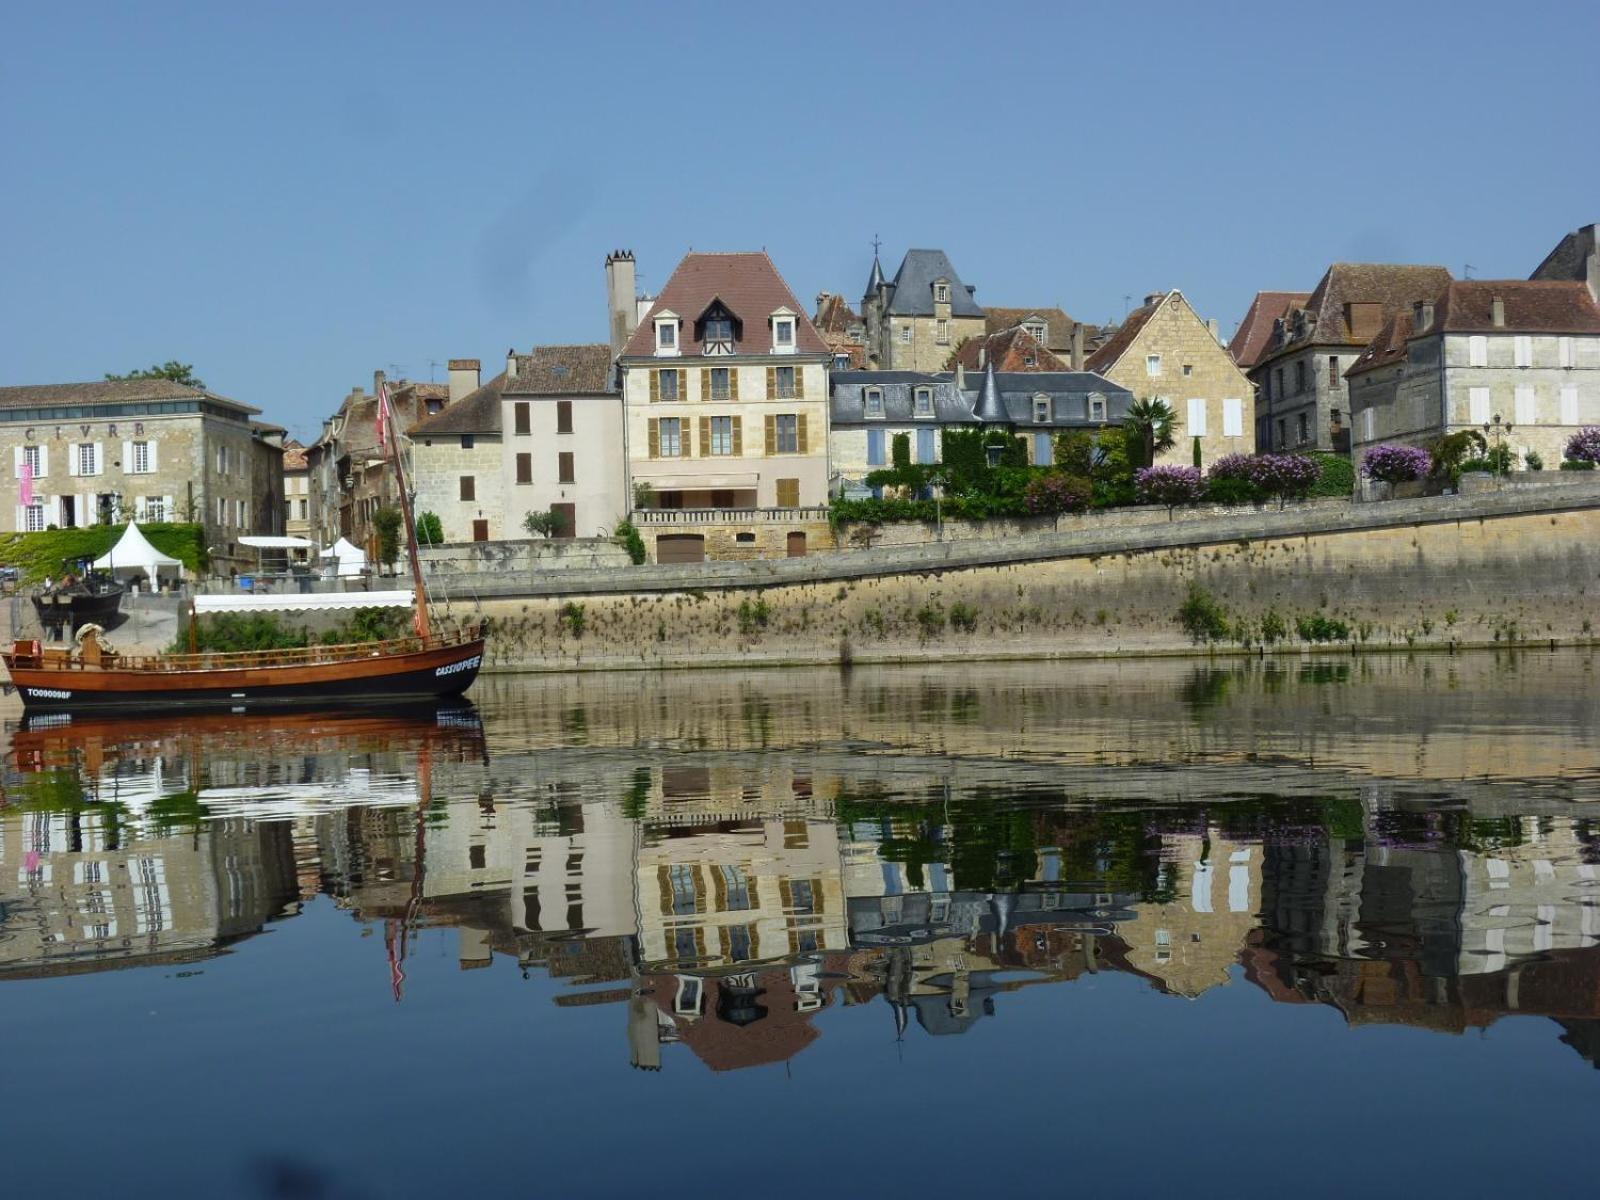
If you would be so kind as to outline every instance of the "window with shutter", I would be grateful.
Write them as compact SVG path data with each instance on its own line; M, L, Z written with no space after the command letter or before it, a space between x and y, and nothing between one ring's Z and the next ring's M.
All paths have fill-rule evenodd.
M557 426L556 433L561 434L571 434L573 430L573 406L570 400L557 400L556 405Z
M776 444L775 453L790 454L799 452L798 427L798 417L792 414L778 414L775 419Z
M575 458L573 452L560 452L558 456L558 482L565 484L575 483Z
M459 500L466 502L475 502L475 477L470 475L459 476Z
M1562 386L1560 394L1561 424L1571 426L1579 424L1578 403L1578 389L1574 386Z
M136 441L131 444L131 472L139 474L150 473L153 469L151 452L151 443L147 441Z
M1537 406L1535 389L1530 386L1518 386L1514 394L1514 424L1525 426L1537 423Z
M1187 403L1187 431L1190 436L1204 437L1207 433L1207 404L1205 398L1190 398Z
M514 434L521 436L531 435L531 419L530 404L526 402L515 402L514 407Z
M1514 365L1518 367L1528 367L1532 365L1532 337L1524 335L1517 335L1514 339Z
M1488 423L1491 415L1490 406L1490 389L1486 387L1475 387L1469 389L1469 421L1474 425Z
M867 465L872 466L885 466L885 431L881 429L871 429L866 431L867 439Z
M715 417L709 419L709 437L710 441L709 454L714 455L728 455L732 453L732 417Z
M1488 363L1488 338L1483 335L1473 335L1468 338L1469 366L1476 367L1486 367Z
M653 388L653 398L665 402L674 402L681 399L681 372L677 369L655 371L652 376Z
M789 508L799 508L799 480L795 478L785 478L776 480L776 497L778 507Z
M532 484L533 480L532 463L532 454L524 452L516 454L516 483L520 485Z
M715 367L710 369L710 399L720 401L729 400L732 396L731 382L730 378L731 372L730 368L724 367Z
M1242 437L1243 429L1242 399L1238 398L1224 398L1223 403L1223 436L1228 437Z
M1563 368L1571 368L1573 364L1572 350L1573 346L1572 337L1558 337L1558 365Z
M786 399L795 398L797 368L792 366L774 368L775 398Z

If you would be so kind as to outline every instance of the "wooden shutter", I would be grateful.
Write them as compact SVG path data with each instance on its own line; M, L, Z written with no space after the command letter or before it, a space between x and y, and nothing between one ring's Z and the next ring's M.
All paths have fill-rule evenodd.
M691 436L693 421L685 416L680 422L680 457L692 457L692 444L693 440Z
M740 399L739 390L739 369L733 365L728 368L729 382L729 401L737 401Z
M808 453L807 414L802 413L797 416L797 451L802 454Z
M769 400L777 397L777 368L773 366L766 367L766 395Z
M776 414L766 414L765 419L765 433L764 454L769 457L776 452Z
M700 399L703 401L709 401L711 397L711 370L708 368L702 368L698 371L700 379Z
M533 483L532 474L532 453L517 453L516 458L516 483L521 484L529 484Z
M679 401L687 400L687 370L679 368L675 372L677 379L677 386L676 395Z
M804 369L800 364L796 364L793 369L794 387L793 385L794 398L799 399L804 399Z
M651 417L648 421L648 457L654 459L660 456L659 420Z
M653 403L660 401L660 372L652 369L649 373L649 401Z
M573 452L559 452L558 457L558 483L575 483L575 460Z
M735 456L743 455L742 430L742 418L735 415L732 419L731 452Z
M799 508L799 480L792 478L784 478L776 481L777 501L778 507L791 508Z
M699 425L700 456L705 456L709 454L711 449L711 417L700 417Z

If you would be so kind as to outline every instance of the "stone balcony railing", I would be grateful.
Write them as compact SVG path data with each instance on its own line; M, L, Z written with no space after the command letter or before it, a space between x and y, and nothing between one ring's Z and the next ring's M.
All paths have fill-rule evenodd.
M663 526L753 524L792 524L804 522L827 522L830 510L826 507L801 507L797 508L729 508L653 509L635 510L630 518L637 528Z

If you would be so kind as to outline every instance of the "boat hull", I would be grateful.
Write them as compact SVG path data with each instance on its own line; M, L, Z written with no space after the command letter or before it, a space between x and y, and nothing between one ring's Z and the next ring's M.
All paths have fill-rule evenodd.
M474 682L482 663L484 643L480 638L398 654L344 659L332 662L206 670L153 670L110 667L65 669L26 665L11 654L2 656L25 707L29 712L130 711L222 709L233 711L345 704L389 706L462 695Z

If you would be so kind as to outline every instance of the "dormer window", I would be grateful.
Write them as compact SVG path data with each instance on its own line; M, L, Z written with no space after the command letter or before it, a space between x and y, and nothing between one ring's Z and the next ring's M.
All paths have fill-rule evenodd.
M884 403L882 390L876 387L864 389L864 409L866 417L876 419L882 419L884 415Z
M1103 395L1097 394L1091 394L1088 399L1088 417L1091 423L1102 424L1106 422L1106 401Z
M797 315L785 306L771 313L770 324L772 332L772 351L777 354L793 354L796 348Z
M731 319L724 317L717 317L706 320L704 341L732 341L733 332Z
M1033 419L1035 423L1040 424L1048 423L1051 418L1051 406L1049 397L1042 394L1033 396Z
M920 417L929 417L934 416L932 389L928 387L916 387L914 391L914 415Z
M677 356L680 352L679 337L680 321L676 313L664 312L657 315L654 320L655 340L655 355L660 356Z
M935 282L933 286L934 292L934 301L940 303L948 303L950 300L950 287L948 282L944 280L940 280Z
M1048 325L1041 322L1033 322L1024 325L1025 331L1036 341L1041 345L1045 345L1048 333Z
M719 300L714 300L696 321L695 329L705 355L730 355L735 353L735 343L742 338L743 332L739 318Z

